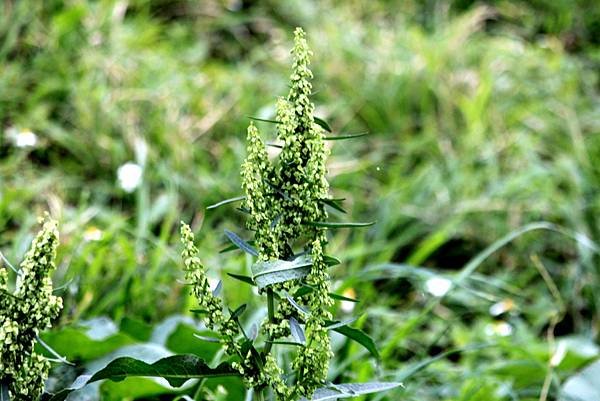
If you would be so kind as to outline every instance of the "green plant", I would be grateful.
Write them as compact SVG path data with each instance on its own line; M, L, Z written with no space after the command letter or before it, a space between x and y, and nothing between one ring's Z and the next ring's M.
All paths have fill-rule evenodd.
M271 161L257 128L251 122L247 132L247 157L242 166L244 196L221 202L216 206L243 200L239 209L248 215L247 228L254 232L254 240L247 242L234 233L226 230L226 235L236 247L257 258L252 267L252 277L237 275L231 276L258 288L258 293L266 297L266 317L259 332L258 324L246 331L240 319L248 305L244 304L234 310L226 308L220 296L222 283L211 289L190 227L182 222L181 231L186 278L200 307L195 312L203 317L205 325L218 336L209 338L198 336L199 340L219 342L228 358L214 369L196 355L175 355L150 364L128 357L118 358L93 375L89 382L105 379L120 380L132 376L158 376L167 379L172 386L180 386L189 379L225 376L241 376L246 387L253 390L254 399L263 400L271 394L278 400L314 399L345 398L395 388L399 383L379 382L337 385L327 382L329 360L333 355L330 344L329 331L334 330L360 343L377 357L377 351L372 340L362 331L348 327L348 322L334 321L331 310L334 298L346 299L330 292L329 267L340 262L325 253L328 228L368 226L373 223L328 223L326 207L342 210L341 200L330 197L325 164L328 151L324 144L326 139L345 139L349 136L325 136L330 126L314 116L314 106L310 100L312 92L309 49L303 32L299 27L295 32L294 58L289 95L277 101L277 120L268 122L277 123L277 138L281 144L277 162ZM280 351L278 346L294 348L293 352ZM281 363L290 359L279 356L292 354L292 363ZM71 390L56 394L57 400Z
M0 400L28 401L35 400L41 395L51 363L43 356L33 351L39 332L50 327L52 322L58 315L62 307L62 298L53 295L51 275L55 268L55 261L58 238L57 222L47 217L43 222L43 227L34 240L19 270L14 269L17 276L15 291L11 292L8 285L8 272L6 268L0 268Z

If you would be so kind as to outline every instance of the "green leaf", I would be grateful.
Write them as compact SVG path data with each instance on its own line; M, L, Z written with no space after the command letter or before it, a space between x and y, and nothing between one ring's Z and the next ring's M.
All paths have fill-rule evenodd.
M238 319L246 309L247 305L248 304L242 304L242 305L238 307L235 311L231 312L231 314L230 318L233 319Z
M285 295L286 298L290 304L302 314L304 315L308 315L311 313L306 308L298 304L293 298L293 297L288 294Z
M244 251L254 256L258 256L258 252L252 246L242 239L236 234L228 230L225 230L225 233L228 238L235 246Z
M350 134L331 136L326 136L325 135L324 140L339 140L352 139L361 137L369 135L369 133L367 132L362 132L360 133L354 134Z
M347 213L346 212L339 203L344 200L342 199L319 199L319 201L343 213Z
M600 361L596 361L588 366L580 372L566 380L563 385L560 392L561 396L560 399L566 401L596 401L600 400L600 382L598 379L600 376Z
M314 122L320 126L328 132L332 133L332 130L328 123L324 120L318 117L314 116Z
M306 343L306 339L304 331L298 322L293 316L289 320L290 325L290 329L292 336L296 341L297 342L304 345Z
M256 121L271 123L276 124L281 124L281 122L276 120L266 119L258 118L256 117L248 116L249 119Z
M232 368L230 364L226 363L222 363L214 368L209 367L204 360L194 355L175 355L161 359L151 364L129 357L118 358L109 363L105 368L95 373L90 379L88 383L106 379L113 381L121 381L128 377L161 377L167 380L169 384L175 387L181 387L188 379L228 376L238 375L238 372Z
M347 297L343 295L335 293L329 293L330 297L337 300L351 302L357 303L360 301L358 300L353 298Z
M341 264L341 261L338 259L332 256L326 255L324 255L324 261L329 267Z
M226 274L235 279L251 285L253 286L257 285L256 284L252 279L251 277L245 275L241 275L233 273L228 273Z
M370 226L375 224L375 222L356 223L350 222L307 222L306 225L318 227L333 228L348 228L363 227Z
M402 386L402 383L390 382L372 382L368 383L352 383L348 384L332 385L318 389L314 393L310 401L336 400L342 398L349 398L367 394L375 393L385 391ZM302 398L301 401L309 401L305 398Z
M361 330L344 325L345 326L337 327L333 328L333 330L360 344L361 345L370 352L372 356L379 360L380 356L373 339ZM338 321L326 321L327 326L333 326L338 324Z
M211 210L227 204L237 202L246 199L246 196L239 196L237 197L236 197L224 200L214 204L207 207L207 210Z
M272 284L283 282L304 277L310 272L310 266L312 265L312 261L309 256L303 255L291 261L276 260L257 262L252 267L253 279L259 289Z

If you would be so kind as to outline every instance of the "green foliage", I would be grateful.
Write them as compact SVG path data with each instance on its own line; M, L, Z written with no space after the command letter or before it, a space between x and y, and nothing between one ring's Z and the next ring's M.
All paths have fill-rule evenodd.
M57 222L47 217L42 222L44 227L36 236L17 273L17 280L14 292L10 293L7 281L8 276L7 268L1 267L0 273L0 391L4 397L18 401L35 400L42 394L44 386L51 364L45 357L33 351L39 332L51 327L51 323L58 315L62 306L62 298L53 295L51 275L55 268L56 250L59 244Z

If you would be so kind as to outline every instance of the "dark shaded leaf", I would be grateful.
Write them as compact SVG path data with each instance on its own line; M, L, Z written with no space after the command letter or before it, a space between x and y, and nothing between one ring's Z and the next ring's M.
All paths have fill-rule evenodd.
M243 304L240 306L232 312L230 318L233 319L238 319L241 314L246 310L247 304Z
M239 196L237 197L236 197L224 200L209 206L205 209L210 210L211 210L227 204L232 203L246 199L246 196Z
M337 300L351 302L358 303L359 301L359 300L341 295L336 293L329 293L330 297Z
M235 279L254 286L256 285L252 278L248 276L236 274L234 273L227 273L229 276Z
M324 255L324 261L327 265L331 267L336 265L341 264L341 261L338 259L332 256L326 255Z
M121 381L128 377L161 377L167 380L169 384L175 387L181 387L188 379L214 377L238 375L238 372L232 368L230 364L226 363L222 363L213 369L207 365L205 361L194 355L175 355L158 360L155 363L149 364L133 358L127 357L118 358L109 363L105 368L95 373L87 383L91 383L100 380L106 379L114 381Z
M314 122L320 126L328 132L332 133L332 130L328 123L324 120L318 117L312 117L314 118Z
M333 199L320 199L319 201L343 213L347 213L346 212L342 207L340 204L341 200Z
M325 135L324 140L339 140L352 139L361 137L369 135L369 133L367 132L363 132L361 133L354 134L350 134L331 136L326 136Z
M348 228L363 227L370 226L375 224L375 222L358 223L350 222L308 222L303 224L316 227L335 228Z
M254 256L258 256L258 252L252 246L242 239L236 234L235 233L225 229L225 233L229 240L236 246L240 249Z
M360 344L372 354L377 360L380 356L373 339L361 330L344 325L345 326L337 327L333 328L333 330ZM335 325L340 322L332 321L326 321L327 326L331 326Z
M310 266L313 264L309 256L304 255L291 261L275 260L255 263L252 267L253 279L259 288L263 288L266 286L273 284L301 278L306 276L310 271Z
M271 123L276 124L281 124L281 122L276 120L266 119L258 118L256 117L248 116L249 119L256 121Z
M304 332L304 331L298 322L293 316L289 320L291 333L295 340L299 343L304 345L306 342L306 338Z
M348 325L356 321L360 316L358 316L342 321L338 322L334 322L334 323L327 326L326 327L327 329L332 330L336 329L336 328Z

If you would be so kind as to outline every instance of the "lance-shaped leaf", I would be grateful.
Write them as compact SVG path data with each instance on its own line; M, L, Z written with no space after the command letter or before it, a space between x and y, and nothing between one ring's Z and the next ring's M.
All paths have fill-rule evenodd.
M233 273L227 273L229 276L235 279L240 281L251 285L254 286L256 285L250 276L241 275Z
M314 118L314 122L320 126L328 132L332 133L332 130L328 123L324 120L318 117L312 117Z
M217 208L223 205L229 204L232 203L246 199L246 196L237 196L239 197L230 198L219 202L214 204L207 207L207 210L209 210Z
M329 267L341 264L341 261L338 259L332 256L326 255L324 255L324 261Z
M252 267L253 280L257 285L259 289L269 285L287 281L304 277L310 272L310 266L312 265L312 261L309 256L303 255L291 261L276 260L257 262Z
M318 227L330 228L334 229L339 228L350 228L363 227L370 226L375 224L375 222L337 222L307 222L306 225Z
M379 360L380 356L376 346L372 338L363 331L359 329L353 328L346 325L338 326L339 321L326 321L326 325L330 327L333 330L362 345L366 349L370 352L372 356Z
M100 380L107 379L113 381L121 381L128 377L161 377L167 380L169 384L175 387L181 387L188 379L239 375L240 374L227 363L222 363L213 369L202 359L194 355L175 355L158 360L151 364L129 357L118 358L109 363L105 368L95 373L87 383L91 383Z
M345 199L320 199L319 201L343 213L347 213L346 212L341 205L341 202Z
M368 132L360 132L362 133L352 134L347 134L331 136L325 136L324 139L327 140L339 140L352 139L362 137L368 135Z
M252 247L252 246L242 239L236 234L235 233L225 229L225 233L228 238L235 246L244 251L254 256L258 256L258 253L256 249Z
M254 121L257 121L270 123L277 124L281 124L281 122L276 120L259 118L257 117L248 116L248 118Z
M403 385L402 383L390 382L371 382L369 383L356 383L333 385L317 389L314 393L310 401L316 401L335 400L343 398L349 398L367 394L375 393L392 389ZM301 401L309 401L305 398L302 398Z
M298 322L293 316L289 320L290 326L290 330L292 335L296 341L297 342L301 344L305 344L306 342L306 338L304 332L304 331Z
M306 285L305 285L301 287L294 293L294 297L298 298L299 297L306 295L314 291L314 288L310 286ZM356 299L344 296L344 295L339 294L330 292L329 295L332 299L343 301L358 303L359 301Z

